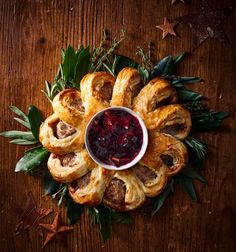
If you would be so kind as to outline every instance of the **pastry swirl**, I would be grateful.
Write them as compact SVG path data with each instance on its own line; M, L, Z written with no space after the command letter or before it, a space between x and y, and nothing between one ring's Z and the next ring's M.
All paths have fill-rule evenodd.
M65 89L65 90L57 94L53 100L52 106L53 106L54 113L63 121L75 127L77 127L83 121L84 117L84 112L85 112L81 98L80 92L78 90L70 89Z
M105 194L104 192L103 202L106 206L110 207L119 211L126 211L134 209L138 207L144 202L145 198L145 197L144 193L133 174L134 173L130 170L125 170L127 171L119 171L115 173L106 189Z
M183 139L187 137L191 129L191 117L190 113L186 108L181 105L177 104L172 104L174 105L161 106L163 107L158 108L152 112L149 113L144 116L141 114L145 123L147 128L151 131L156 131L174 136L179 139Z
M89 172L83 176L69 184L69 188L68 186L70 196L71 196L74 201L80 204L84 204L88 206L95 206L101 203L105 189L108 184L109 178L111 172L104 169L100 167L96 166Z
M111 103L112 106L124 106L130 108L132 107L133 100L136 95L137 95L141 88L141 79L139 74L137 70L133 68L124 68L124 69L120 71L115 82Z
M177 173L186 166L188 158L187 150L184 144L175 138L171 136L162 134L157 132L152 132L149 137L149 142L147 150L145 154L139 164L133 167L133 171L137 178L144 191L145 195L149 197L153 197L159 194L164 188L168 180L168 177L172 176Z
M157 108L165 105L172 104L177 102L177 97L176 90L164 79L158 78L156 78L152 80L145 86L144 86L138 95L134 100L133 110L135 111L144 117L148 113L152 112L153 111Z
M61 155L63 154L70 153L76 151L80 151L82 148L84 144L84 126L80 124L80 128L75 128L63 122L54 114L50 116L49 116L41 126L40 129L39 139L43 146L49 150L50 152Z
M81 91L81 97L85 111L85 115L88 119L89 118L97 112L110 106L110 101L112 96L113 88L115 81L114 77L110 74L106 72L97 72L93 73L90 73L84 76L84 77L81 81L80 85Z
M75 153L70 153L63 155L59 155L52 153L49 158L48 161L48 168L50 172L54 179L55 180L61 183L66 183L71 182L83 176L87 173L94 167L97 165L92 161L92 160L85 149L84 148L81 152Z

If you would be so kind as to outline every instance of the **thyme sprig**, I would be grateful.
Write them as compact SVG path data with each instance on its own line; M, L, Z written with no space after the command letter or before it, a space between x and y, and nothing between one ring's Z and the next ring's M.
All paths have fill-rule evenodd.
M111 60L110 58L114 52L121 43L125 38L125 31L126 30L122 29L119 37L117 38L115 37L112 41L111 45L109 48L105 48L105 43L107 39L107 35L105 31L104 32L103 37L101 41L99 46L93 50L92 57L91 65L89 71L91 72L95 72L101 70L102 66L105 65L111 64Z

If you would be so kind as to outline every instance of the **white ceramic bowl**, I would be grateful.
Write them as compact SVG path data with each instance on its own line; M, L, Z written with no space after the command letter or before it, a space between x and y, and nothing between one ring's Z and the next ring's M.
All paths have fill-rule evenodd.
M85 145L88 152L91 158L100 166L107 169L112 170L124 170L130 168L140 161L140 160L143 156L144 155L147 148L148 142L148 134L147 129L141 117L134 112L132 110L125 107L119 106L113 106L100 111L93 116L89 122L86 128L85 137ZM89 145L88 137L89 129L90 129L95 118L99 115L105 111L111 109L117 109L125 111L129 113L135 117L139 122L142 129L143 137L143 141L139 154L130 162L124 165L118 167L113 165L109 165L105 163L104 163L95 156L91 149Z

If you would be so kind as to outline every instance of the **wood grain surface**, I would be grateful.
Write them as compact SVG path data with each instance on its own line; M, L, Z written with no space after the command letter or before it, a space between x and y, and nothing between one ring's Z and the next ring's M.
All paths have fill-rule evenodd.
M223 26L231 44L227 46L213 39L209 39L190 55L181 65L178 71L182 74L187 75L201 76L206 83L191 87L208 97L208 105L218 110L229 111L230 117L226 121L222 129L213 133L202 134L202 138L208 142L209 150L203 173L209 182L209 187L196 183L200 203L192 203L182 189L178 188L174 196L170 197L157 215L152 218L146 215L140 210L134 212L134 224L130 226L120 225L114 225L114 231L111 238L106 244L102 245L98 228L93 226L88 216L84 212L74 231L68 235L68 249L63 248L60 244L52 243L46 247L44 251L181 251L196 251L200 252L221 251L227 252L236 251L236 139L235 135L236 91L236 52L235 48L236 40L235 32L236 16L234 10ZM176 30L179 36L161 39L162 33L154 27L162 23L165 15L171 20L186 13L189 5L181 3L171 6L171 0L47 0L0 0L0 86L1 122L0 131L22 128L12 120L13 115L9 110L9 105L15 105L25 111L29 104L35 104L46 116L51 113L50 105L40 90L44 88L44 79L52 81L60 61L60 49L70 44L76 46L81 44L95 46L99 43L103 27L109 29L111 36L117 36L121 28L125 28L127 32L127 38L118 50L119 53L135 58L136 47L141 46L147 49L149 42L154 42L153 53L154 60L169 54L175 54L191 50L191 32L189 28L178 25ZM1 158L0 195L0 250L24 252L31 251L41 251L43 240L32 231L15 236L14 231L18 220L11 210L11 206L24 206L28 190L32 190L38 205L42 207L57 210L57 204L48 197L43 197L41 179L22 173L14 173L15 162L24 154L24 147L8 144L8 140L1 138L0 143ZM222 8L235 5L235 0L209 0L210 5L214 8ZM68 223L64 207L62 207L62 217L64 224ZM54 217L52 216L44 220L50 223ZM196 4L198 0L191 0L191 5Z

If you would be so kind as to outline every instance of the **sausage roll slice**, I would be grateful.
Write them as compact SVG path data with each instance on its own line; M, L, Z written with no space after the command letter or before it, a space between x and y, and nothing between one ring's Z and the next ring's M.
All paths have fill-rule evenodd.
M145 116L143 118L147 128L150 130L156 131L174 136L180 139L183 139L187 137L191 129L191 114L186 108L181 105L177 104L173 104L173 105L164 106L159 108L154 111L149 113Z
M105 191L103 201L105 205L116 210L121 211L126 211L134 209L138 207L144 202L145 198L144 192L138 183L132 171L131 170L127 170L125 171L120 171L115 173Z
M101 110L109 106L110 105L110 101L112 96L113 88L115 81L114 77L110 74L105 72L94 72L96 73L92 73L85 75L80 84L82 101L85 108L86 116L87 114L88 119L96 113Z
M156 132L152 132L149 136L149 142L147 150L141 161L145 165L152 168L156 167L156 168L164 166L165 168L165 173L167 177L171 176L177 173L186 166L188 159L188 154L186 146L182 142L175 138L171 136L163 134Z
M94 167L96 166L96 165L89 156L86 150L84 148L81 152L75 153L74 152L62 155L60 155L52 153L49 158L48 161L48 168L51 174L55 180L61 183L67 183L77 179L83 176L87 173Z
M111 172L100 167L96 166L89 172L83 176L76 180L75 180L69 184L69 193L73 200L78 203L80 204L84 204L88 206L95 206L101 203L104 193L105 190L109 180L109 175Z
M53 104L52 102L54 112L61 120L75 127L79 125L83 120L84 112L84 108L82 102L80 93L78 90L70 89L66 89L61 92L57 94L53 100Z
M80 124L80 128L75 128L72 126L62 121L54 114L50 116L49 116L41 126L40 129L39 137L40 141L44 147L48 149L50 152L61 155L64 154L76 151L80 151L82 148L84 144L84 126Z
M165 166L161 165L153 167L149 167L144 164L145 163L140 162L140 163L133 167L132 169L136 177L144 192L147 197L154 197L160 194L161 192L164 188L167 182L168 178L166 175L166 171Z
M138 95L134 100L134 103L133 110L138 113L144 118L146 114L155 110L159 107L166 105L172 104L177 102L177 98L176 91L165 79L157 78L156 78L152 80L144 87L142 89Z
M132 106L133 101L134 97L138 94L141 88L141 79L137 69L132 68L128 68L128 67L121 70L118 75L114 86L114 91L112 96L111 105L114 106L123 106L131 108Z

